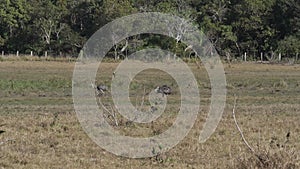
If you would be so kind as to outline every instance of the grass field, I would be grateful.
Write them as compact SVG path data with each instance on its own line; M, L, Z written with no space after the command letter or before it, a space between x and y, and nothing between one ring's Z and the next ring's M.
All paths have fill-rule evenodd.
M210 100L210 83L204 67L198 67L191 63L190 65L197 78L200 90L201 100L201 108L194 126L185 139L169 151L152 158L140 159L132 159L115 156L99 147L85 134L78 121L73 107L72 96L72 75L75 62L33 61L5 61L0 63L0 132L0 168L130 168L280 168L300 168L300 162L300 69L300 65L293 65L287 66L249 63L225 65L228 93L225 111L216 131L207 142L200 144L198 140L201 129L206 119ZM169 96L168 106L162 116L153 123L144 125L133 123L128 123L125 118L118 117L119 125L114 128L127 135L142 137L155 135L160 133L171 126L177 114L180 94L173 79L163 72L155 70L141 72L132 82L130 88L130 94L132 103L140 102L144 88L149 92L156 86L166 83L174 87L174 94ZM112 73L118 64L114 63L103 63L100 68L101 73L97 77L97 82L109 85ZM235 94L238 98L236 108L236 118L247 140L256 153L256 156L246 147L235 125L232 115ZM104 97L107 102L111 101L109 95Z

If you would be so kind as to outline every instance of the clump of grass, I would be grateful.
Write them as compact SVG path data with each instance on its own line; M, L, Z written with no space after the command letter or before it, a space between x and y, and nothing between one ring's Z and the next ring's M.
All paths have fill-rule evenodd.
M141 85L138 83L134 81L132 83L131 81L130 88L131 90L135 90L140 88Z
M227 89L235 89L235 86L233 84L229 83L227 83Z
M280 81L273 84L273 87L279 89L284 89L288 88L288 85L286 81L282 79Z
M235 168L243 169L254 168L275 169L273 168L288 169L300 168L299 161L299 155L291 148L287 146L285 147L277 146L275 147L270 147L269 149L265 148L258 151L256 149L256 154L247 154L243 157L240 157L237 161Z
M102 60L102 62L107 63L118 63L122 61L122 60L112 58L106 57L105 56Z
M185 57L181 59L183 60L183 61L187 63L194 63L201 62L201 61L198 57L194 57L190 58Z

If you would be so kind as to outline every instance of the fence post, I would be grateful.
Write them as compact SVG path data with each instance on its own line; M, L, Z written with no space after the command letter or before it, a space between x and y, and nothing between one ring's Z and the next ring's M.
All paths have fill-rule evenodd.
M78 55L79 60L83 60L83 50L80 50L79 57Z
M263 62L263 53L261 52L260 58L261 56L261 62Z
M30 54L31 58L33 55L33 51L31 51Z
M245 63L247 60L247 53L245 51L244 58Z
M279 56L279 61L281 61L282 57L280 52L279 54L278 58Z
M47 57L48 53L47 55L47 51L45 51L45 57Z
M4 51L2 51L2 57L4 57Z
M296 56L295 61L297 62L298 61L298 57L299 53L296 53Z
M18 50L16 54L18 58L19 55L19 51Z

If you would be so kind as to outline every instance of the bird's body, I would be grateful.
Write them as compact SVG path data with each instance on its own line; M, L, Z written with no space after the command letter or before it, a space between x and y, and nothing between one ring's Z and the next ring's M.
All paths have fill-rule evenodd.
M172 92L171 88L169 86L165 85L161 86L159 86L154 90L158 93L160 93L164 95L170 95Z
M107 91L108 87L107 89L107 86L103 85L98 85L97 88L97 90L102 91Z
M102 95L108 90L108 87L104 85L97 85L96 89L97 93L97 95L101 96Z

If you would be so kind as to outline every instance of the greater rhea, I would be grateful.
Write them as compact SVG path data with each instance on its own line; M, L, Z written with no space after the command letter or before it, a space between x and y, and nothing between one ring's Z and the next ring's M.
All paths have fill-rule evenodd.
M97 94L97 96L102 96L104 93L105 95L105 93L108 89L109 88L105 85L103 85L101 84L96 86L92 83L91 82L92 87L96 90Z
M160 93L164 96L165 95L170 95L172 92L171 88L169 86L165 85L161 86L158 86L155 90L155 92Z

